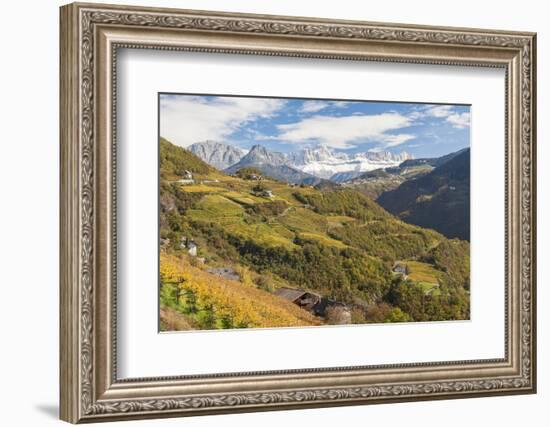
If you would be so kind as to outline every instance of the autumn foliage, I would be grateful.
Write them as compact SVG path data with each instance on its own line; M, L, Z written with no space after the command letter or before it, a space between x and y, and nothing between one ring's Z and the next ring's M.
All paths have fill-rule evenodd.
M320 324L319 320L306 311L289 302L248 284L213 275L197 267L192 266L186 256L178 257L162 253L160 265L161 285L161 303L176 309L197 329L256 328L295 326L308 326Z

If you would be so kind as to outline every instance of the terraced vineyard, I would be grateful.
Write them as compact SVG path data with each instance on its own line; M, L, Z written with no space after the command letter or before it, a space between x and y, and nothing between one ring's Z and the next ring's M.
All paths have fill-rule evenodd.
M262 290L238 281L230 280L207 273L202 269L191 265L188 258L172 256L162 254L161 259L161 280L163 284L161 295L161 304L173 310L172 319L167 316L161 318L161 328L167 330L168 322L175 317L183 319L186 323L200 329L239 328L248 328L252 327L261 328L280 326L312 326L321 324L319 319L292 303L282 299Z

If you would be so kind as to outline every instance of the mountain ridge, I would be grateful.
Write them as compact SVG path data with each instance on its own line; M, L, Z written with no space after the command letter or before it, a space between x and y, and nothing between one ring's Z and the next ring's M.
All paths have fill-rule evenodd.
M246 151L234 146L211 140L200 141L189 146L188 150L204 161L217 169L222 170L238 162L246 153Z
M349 173L341 173L331 179L346 187L352 187L362 192L375 200L383 193L395 189L408 180L417 179L427 174L463 152L466 148L438 157L430 158L408 159L396 166L355 174Z
M415 179L411 179L404 182L396 188L382 193L376 200L382 207L406 222L427 228L435 229L449 238L458 238L469 241L470 237L470 149L468 148L460 151L442 164L436 167L430 172Z
M320 145L312 148L307 147L288 156L292 166L305 172L321 178L330 179L338 182L338 179L332 179L339 174L353 174L366 171L388 167L395 166L408 159L412 159L412 157L408 152L395 153L384 151L377 152L373 151L369 151L352 154L353 155L343 152L338 152L324 145Z
M240 162L247 155L252 152L252 156L258 156L255 160L250 157L244 161L247 165L260 162L265 165L269 164L273 167L287 166L300 171L310 176L325 179L329 179L338 174L348 174L353 177L362 172L399 165L403 161L413 159L411 155L406 152L394 153L387 151L376 152L370 151L352 154L337 151L323 144L312 147L308 147L287 153L281 153L271 150L260 144L256 144L247 152L235 146L216 141L207 140L189 145L188 150L210 165L220 170L234 170L233 166ZM342 180L334 179L335 183Z
M319 178L295 168L289 165L286 156L282 153L271 151L261 145L258 144L253 146L249 152L241 158L239 162L224 170L224 172L231 174L235 173L240 169L247 167L252 167L256 168L269 177L283 181L296 184L300 184L317 185L323 181Z

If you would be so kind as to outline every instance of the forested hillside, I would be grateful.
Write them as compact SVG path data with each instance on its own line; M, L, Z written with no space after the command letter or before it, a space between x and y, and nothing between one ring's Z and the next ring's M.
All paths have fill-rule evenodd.
M466 149L442 164L429 173L416 179L407 180L394 190L384 192L377 198L377 202L386 209L407 222L424 227L432 228L451 238L455 237L469 241L470 237L470 150Z

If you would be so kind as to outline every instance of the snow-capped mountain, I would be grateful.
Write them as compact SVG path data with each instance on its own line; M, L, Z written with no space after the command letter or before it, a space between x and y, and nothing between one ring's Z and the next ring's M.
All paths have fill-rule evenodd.
M195 143L188 147L189 152L190 151L202 160L214 167L221 170L225 169L238 162L247 153L240 148L215 141L207 140L205 141Z
M295 153L291 153L288 157L290 164L294 167L312 175L323 178L328 179L337 174L348 173L353 176L356 173L365 172L376 169L385 168L399 165L402 162L413 157L405 152L400 153L382 152L364 152L351 155L341 152L337 152L326 146L322 145L314 148L307 148Z
M295 165L305 165L316 162L320 162L333 161L336 159L346 160L346 155L342 153L335 152L328 147L324 145L320 145L314 148L308 147L302 150L296 152L292 152L288 154L288 158L290 162Z
M241 160L244 162L242 163L259 165L262 164L269 164L275 166L285 165L289 163L288 162L287 158L283 153L271 151L265 147L261 145L254 145L246 155Z
M285 154L271 151L260 145L254 145L245 156L241 158L239 162L224 170L225 172L232 174L245 167L253 167L258 169L267 176L284 181L297 184L306 183L310 185L314 185L322 181L322 180L310 174L308 174L290 165L288 158Z
M385 151L379 152L364 152L353 154L336 151L325 145L321 145L314 147L308 147L295 152L286 153L274 152L261 145L255 145L248 152L238 147L215 141L208 140L195 143L188 147L190 151L202 160L220 170L235 172L238 168L247 165L252 165L256 166L265 165L271 168L289 167L296 172L302 172L306 176L328 179L338 182L358 176L362 173L373 170L397 166L404 161L414 158L406 152L394 153ZM296 182L299 174L293 173L287 168L286 172L297 177L291 181ZM282 176L282 172L276 174Z

